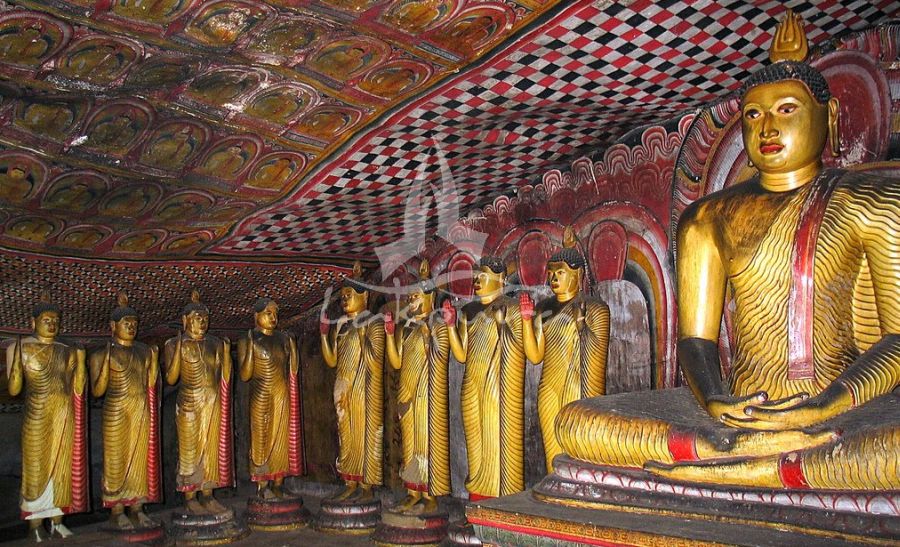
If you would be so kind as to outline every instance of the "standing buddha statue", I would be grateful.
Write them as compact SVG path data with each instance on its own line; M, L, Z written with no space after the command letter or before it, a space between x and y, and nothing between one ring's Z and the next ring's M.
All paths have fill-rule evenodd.
M436 288L430 277L430 267L427 260L422 260L419 271L420 282L408 296L407 312L412 317L402 325L395 325L392 314L386 314L385 325L387 356L392 367L400 371L398 399L402 445L402 465L400 473L409 495L393 510L432 513L437 510L436 496L451 494L449 451L449 397L448 368L450 347L447 325L432 318Z
M544 362L538 392L538 413L544 445L547 470L552 471L553 459L563 451L556 436L555 423L561 408L573 401L605 394L607 353L610 323L609 308L605 303L582 293L581 288L586 263L577 248L573 230L568 226L564 232L564 249L550 258L547 265L548 283L555 296L540 303L537 309L527 292L520 294L520 309L522 314L525 354L532 363Z
M22 452L22 477L20 495L21 516L29 523L29 537L37 542L48 538L42 524L45 519L50 519L50 537L67 537L73 535L61 521L64 514L88 511L87 448L85 407L87 377L85 365L85 350L67 344L57 338L60 330L60 309L52 302L46 292L32 310L31 326L33 334L24 338L19 337L6 350L9 395L17 396L24 390L24 408L21 440Z
M338 472L346 487L333 501L351 500L366 501L373 499L372 487L383 484L383 365L385 341L383 321L371 315L367 310L369 292L361 279L361 264L357 261L354 265L352 276L345 281L340 293L340 302L344 314L330 333L329 323L324 317L320 325L322 354L327 366L338 369L334 392L334 403L337 414L339 441Z
M110 524L121 530L159 527L158 523L149 518L143 511L144 503L160 502L159 418L158 409L158 349L135 340L138 330L138 316L136 311L128 305L127 295L121 291L118 296L118 306L112 313L110 322L112 341L90 355L90 375L92 395L96 397L105 396L102 414L103 454L102 498L104 507L111 508ZM129 508L130 518L125 515L125 507Z
M255 328L238 341L237 346L241 380L250 382L250 479L258 484L258 497L265 499L283 498L282 486L285 476L295 476L302 473L300 434L300 403L298 377L299 361L297 348L294 339L275 328L278 322L278 303L268 298L259 298L254 305Z
M468 476L466 484L471 501L511 494L524 490L524 419L525 355L523 346L522 319L517 301L505 295L506 269L502 259L487 256L482 258L474 277L475 300L465 305L458 314L449 301L445 301L442 314L449 331L450 346L455 358L465 366L461 395L461 407L468 459Z
M178 470L176 485L178 491L184 492L186 509L189 515L221 514L227 511L212 495L215 488L233 486L232 432L230 411L232 366L229 342L207 334L209 322L209 310L201 301L198 291L192 291L191 301L182 311L183 332L165 343L166 380L170 386L180 382L176 403L176 427L178 439ZM203 495L197 499L198 491Z
M892 393L900 382L900 181L858 172L823 168L821 156L827 141L837 154L839 105L821 74L804 61L808 48L801 22L790 12L777 30L770 56L774 63L749 77L742 89L741 118L744 147L759 176L696 201L681 215L677 238L678 320L678 357L689 389L621 395L574 403L561 412L556 429L564 451L576 458L610 466L641 467L657 476L700 484L799 489L896 491L900 486L900 406ZM733 299L732 326L734 338L730 378L721 376L717 345L727 289Z

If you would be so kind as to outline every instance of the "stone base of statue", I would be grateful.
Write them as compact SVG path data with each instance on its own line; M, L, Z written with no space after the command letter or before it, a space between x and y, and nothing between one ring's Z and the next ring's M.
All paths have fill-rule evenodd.
M632 514L662 514L700 521L713 521L740 524L746 529L783 530L804 535L803 545L815 538L876 541L900 538L900 492L795 490L696 485L674 482L643 471L592 465L562 456L554 461L555 471L533 489L535 499L554 505L628 512Z
M309 513L304 506L302 497L296 496L288 496L278 499L263 499L255 496L248 498L246 518L250 530L269 531L280 531L298 529L306 526L309 520Z
M493 545L531 545L540 547L586 545L648 545L672 547L737 545L744 546L775 545L802 545L806 547L829 547L860 544L897 545L897 530L882 529L879 535L861 536L824 530L800 529L790 524L764 524L742 517L685 511L662 510L599 502L590 504L574 502L563 504L537 500L530 491L514 495L470 504L466 511L468 520L473 524L477 535L484 542Z
M448 521L448 512L440 510L428 513L412 514L391 509L385 509L382 514L382 519L372 537L372 541L377 545L386 547L406 545L427 546L437 547L447 535Z
M167 536L166 529L162 523L155 523L154 525L128 529L119 528L114 526L105 526L101 528L101 531L121 542L136 543L155 546L165 546L174 544L172 539Z
M482 546L482 542L476 534L475 529L471 523L465 519L453 522L448 525L446 538L441 543L441 547L478 547Z
M172 526L171 533L177 544L194 545L215 545L229 543L239 540L249 534L247 526L237 519L233 510L229 509L221 513L206 515L194 515L182 510L174 512L172 516Z
M365 500L360 500L351 498L346 500L322 499L320 507L320 511L316 518L314 526L316 530L325 533L357 535L363 535L372 533L381 521L381 500L377 497Z

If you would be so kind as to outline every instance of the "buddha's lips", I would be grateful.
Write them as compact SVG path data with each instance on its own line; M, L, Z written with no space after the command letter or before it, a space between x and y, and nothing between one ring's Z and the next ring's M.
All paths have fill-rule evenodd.
M773 143L769 143L767 144L761 144L759 148L761 153L766 154L772 154L780 152L785 146L779 144Z

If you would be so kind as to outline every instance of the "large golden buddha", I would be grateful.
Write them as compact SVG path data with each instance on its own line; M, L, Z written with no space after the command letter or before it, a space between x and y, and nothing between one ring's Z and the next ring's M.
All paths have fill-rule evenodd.
M450 495L449 398L448 371L450 345L447 325L432 317L436 288L430 278L430 267L427 260L423 260L420 269L420 283L408 296L408 320L399 326L394 324L392 314L386 314L385 323L387 357L392 367L400 371L398 398L402 447L402 465L400 474L409 495L394 509L400 511L418 511L429 513L438 509L435 496Z
M48 538L42 524L45 519L50 519L50 537L67 537L72 534L62 522L63 514L88 511L87 448L85 412L87 375L85 365L85 352L58 339L60 328L60 310L45 293L32 310L31 326L34 334L18 339L6 349L9 394L15 396L24 391L24 408L21 438L22 454L22 474L20 500L22 518L29 522L29 537L36 542Z
M369 501L373 499L372 487L381 485L383 481L383 368L385 341L384 322L368 313L368 290L361 280L361 266L358 261L354 266L353 276L347 279L340 292L340 301L344 313L332 331L324 316L320 325L322 355L328 367L336 368L337 376L334 389L334 402L336 411L339 440L339 454L336 465L338 473L345 483L345 489L333 501Z
M900 419L895 391L900 375L900 181L823 167L821 157L828 138L834 151L838 151L838 102L817 70L802 62L808 49L800 22L790 13L777 32L771 56L774 63L750 77L743 89L741 112L744 146L760 176L696 201L680 218L677 241L679 325L678 357L690 390L705 412L690 414L687 391L678 390L608 397L571 404L560 414L557 430L564 451L572 457L608 466L639 467L664 477L697 483L776 488L847 490L895 490L899 489ZM717 344L727 288L733 300L733 355L731 377L721 378Z
M506 269L503 261L495 257L482 257L478 270L474 274L474 288L476 299L463 307L457 321L457 312L447 300L441 312L449 328L450 347L455 358L465 366L461 391L461 408L468 460L468 476L466 485L471 501L524 491L524 414L525 358L522 334L522 318L517 300L505 295Z
M137 312L129 306L127 296L120 292L118 299L119 306L113 311L110 322L112 340L89 356L92 396L97 397L105 396L103 408L103 463L102 496L104 507L111 508L111 524L123 530L159 526L143 512L143 504L160 501L159 483L160 479L158 402L158 348L135 340L138 330ZM123 513L127 506L130 510L130 518Z
M608 306L599 299L582 294L581 285L585 270L585 261L577 249L574 231L567 227L564 233L564 249L552 256L547 265L548 282L554 295L540 303L537 309L527 292L520 294L520 308L523 318L524 347L526 355L533 364L544 362L538 392L538 412L544 447L547 471L551 471L553 459L563 451L556 437L555 423L560 410L569 402L605 394L607 353L609 338L610 318Z

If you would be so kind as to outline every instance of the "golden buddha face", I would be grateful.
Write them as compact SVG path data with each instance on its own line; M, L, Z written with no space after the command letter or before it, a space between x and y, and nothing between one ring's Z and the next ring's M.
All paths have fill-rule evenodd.
M55 311L43 311L36 318L32 318L32 329L39 338L47 339L51 339L55 338L59 331L59 324L60 320L59 313Z
M367 308L368 291L364 291L358 292L351 287L345 285L340 292L340 298L342 309L345 313L354 315L363 311Z
M502 291L505 280L505 273L494 273L489 267L483 266L475 273L474 278L473 287L475 294L483 299L497 297Z
M208 329L208 313L201 311L193 311L183 317L183 325L185 333L192 339L200 339L204 337Z
M433 305L435 293L426 293L420 289L416 289L415 291L409 294L407 298L408 302L408 309L409 313L417 317L425 316L431 313L435 307Z
M117 321L110 321L110 324L114 338L121 342L129 343L135 340L138 329L138 318L134 316L127 316Z
M547 272L548 282L553 293L560 299L567 300L575 296L579 292L582 278L582 270L579 268L572 268L564 262L549 262L547 266Z
M262 330L272 331L277 326L278 318L278 305L274 302L269 302L263 310L255 313L255 321L257 326Z
M838 99L833 98L826 104L819 104L804 83L796 80L785 80L756 86L746 92L742 102L742 130L744 145L750 160L760 171L764 179L766 175L787 175L804 171L812 171L815 175L821 167L821 155L830 132L837 132Z

